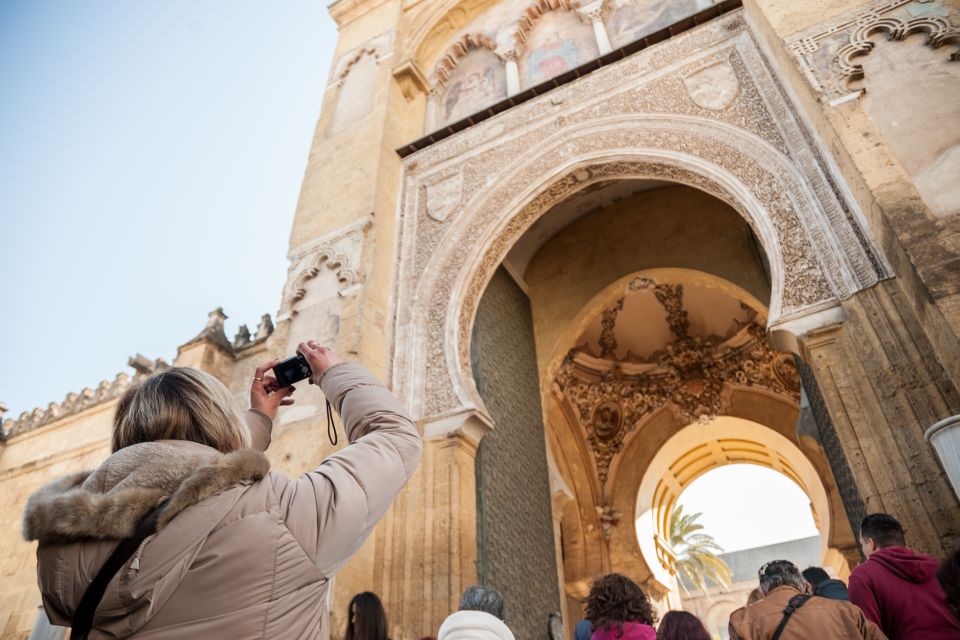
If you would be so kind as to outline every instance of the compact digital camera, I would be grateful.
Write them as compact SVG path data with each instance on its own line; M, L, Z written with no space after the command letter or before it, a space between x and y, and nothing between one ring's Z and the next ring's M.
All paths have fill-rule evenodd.
M282 361L273 367L273 371L280 387L288 387L295 383L308 378L312 375L312 371L305 357L302 354L298 353Z

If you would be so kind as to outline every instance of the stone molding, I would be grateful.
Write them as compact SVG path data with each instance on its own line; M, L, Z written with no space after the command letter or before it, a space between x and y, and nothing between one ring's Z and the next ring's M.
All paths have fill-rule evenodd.
M829 101L831 105L838 105L860 95L860 90L851 91L850 83L864 77L863 67L855 61L856 57L868 54L875 46L872 40L877 33L885 33L890 40L902 40L914 33L926 33L926 45L936 48L948 43L960 44L960 30L952 24L949 18L938 15L924 15L908 18L890 14L910 4L927 5L930 0L886 0L861 7L809 28L790 38L786 42L810 82L820 95L822 101ZM837 49L830 55L828 67L817 57L828 44ZM960 61L960 47L949 56L951 61Z
M663 179L705 190L740 211L761 241L772 268L771 323L830 306L888 275L877 267L877 252L834 186L838 181L821 162L783 92L772 77L740 11L736 11L505 112L409 156L404 162L404 189L400 205L402 224L394 338L394 385L420 418L444 415L464 406L483 408L473 384L469 365L470 331L479 299L492 273L514 243L537 218L553 206L594 183L625 178ZM726 61L735 72L739 89L730 103L718 111L698 106L691 98L682 78L712 61ZM458 184L458 189L442 190L442 215L430 210L430 194L443 184Z
M288 256L291 263L288 274L287 285L283 297L282 312L278 319L283 320L289 316L306 294L307 283L317 276L324 267L334 272L340 285L338 293L342 298L355 293L364 282L364 277L361 271L361 262L365 232L374 224L372 215L351 223L333 232L302 245L292 250Z

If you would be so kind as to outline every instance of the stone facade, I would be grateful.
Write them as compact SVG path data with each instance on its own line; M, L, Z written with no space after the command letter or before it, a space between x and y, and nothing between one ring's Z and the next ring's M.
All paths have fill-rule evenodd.
M175 364L200 367L220 377L242 403L253 366L313 337L370 366L410 405L427 443L421 467L369 541L336 578L331 613L334 637L343 631L348 598L362 589L380 592L389 611L391 637L403 640L434 634L465 588L480 579L498 582L497 562L507 563L487 520L523 506L543 541L528 588L543 595L531 626L518 625L518 638L544 637L537 618L550 606L561 612L569 633L592 577L612 569L632 575L664 605L679 605L669 549L662 541L662 513L703 469L744 459L779 470L806 489L819 524L825 566L856 560L855 521L865 511L887 510L904 520L910 545L943 555L960 542L960 504L923 430L960 410L960 226L955 175L958 141L956 88L960 7L955 0L726 0L475 1L339 0L329 8L341 33L291 232L289 276L275 318L226 338L222 311L214 311L200 334L180 347ZM4 518L0 559L0 638L26 638L38 612L32 548L19 538L19 514L29 493L54 476L97 465L107 453L114 398L131 380L122 376L5 423L0 448L0 505ZM533 344L520 368L539 384L540 421L528 415L523 438L534 457L529 495L494 491L495 479L517 472L510 456L491 469L488 453L517 436L500 412L511 405L472 358L490 336L481 302L493 281L503 285L508 272L528 301ZM269 458L285 474L302 473L333 449L325 441L322 393L303 387L296 405L278 418ZM558 381L574 365L588 391L626 379L672 392L646 408L572 402ZM798 429L797 370L817 419L815 433ZM162 364L140 358L132 363L140 378ZM739 369L716 365L737 347ZM713 350L683 349L694 338ZM515 576L502 584L515 595Z

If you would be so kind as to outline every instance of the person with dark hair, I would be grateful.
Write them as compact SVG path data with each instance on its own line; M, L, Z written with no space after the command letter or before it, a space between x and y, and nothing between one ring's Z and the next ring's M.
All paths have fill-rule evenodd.
M353 597L348 608L348 622L344 638L346 640L388 640L387 619L381 600L373 592L362 592Z
M865 617L863 612L849 602L817 597L805 593L807 584L799 569L792 562L785 560L775 560L762 566L758 573L760 588L764 595L763 599L735 611L731 614L729 622L730 640L823 640L846 639L885 640L885 636L876 625Z
M487 640L514 640L514 635L505 622L506 610L502 595L495 588L475 585L466 589L461 598L460 610L452 614L445 619L438 633L438 640L469 640L481 638Z
M647 596L637 584L625 576L617 573L612 573L596 579L589 593L586 602L586 616L593 626L592 640L656 640L656 632L653 625L657 623L657 615Z
M808 593L821 597L849 601L849 595L846 585L841 581L837 579L831 579L825 570L819 567L809 567L802 572L802 574L808 585Z
M948 606L951 610L955 617L960 618L960 549L958 549L945 560L941 564L937 572L937 578L939 583L945 594Z
M865 517L861 525L859 539L866 560L854 569L849 579L850 601L856 605L893 640L956 640L960 635L960 623L947 607L946 596L935 578L939 562L932 556L917 553L906 547L903 528L894 517L884 513L874 513Z
M712 640L711 636L700 620L691 613L684 611L669 611L664 615L657 632L657 640Z

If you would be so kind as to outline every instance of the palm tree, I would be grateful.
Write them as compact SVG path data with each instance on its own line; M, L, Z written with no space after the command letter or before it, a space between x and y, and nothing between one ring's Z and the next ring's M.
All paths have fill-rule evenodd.
M670 526L670 544L677 556L676 567L681 588L686 595L690 592L685 583L689 583L706 595L708 581L713 582L725 588L731 585L731 572L729 567L717 554L724 552L711 535L702 532L705 527L696 521L701 517L702 513L684 514L682 506L677 505L671 515Z

